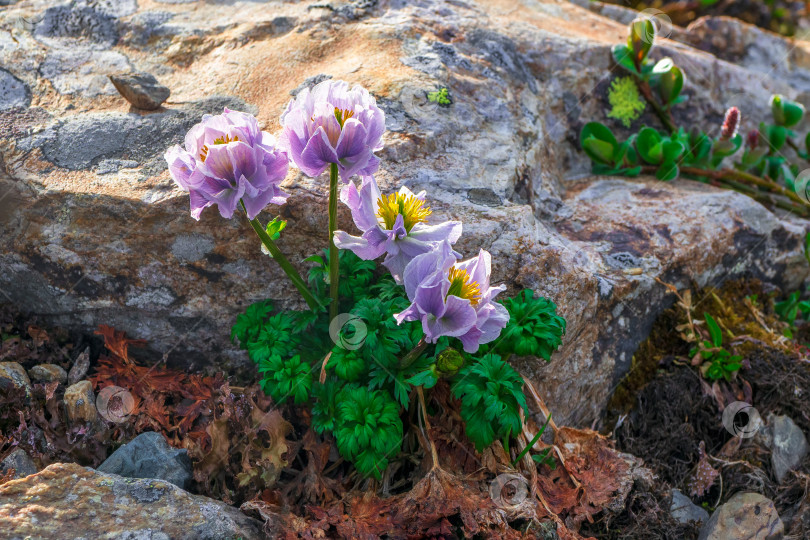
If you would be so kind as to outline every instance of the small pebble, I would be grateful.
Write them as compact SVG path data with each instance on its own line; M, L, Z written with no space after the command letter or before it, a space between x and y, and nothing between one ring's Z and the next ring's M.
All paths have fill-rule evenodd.
M170 89L158 83L154 76L148 73L142 72L122 75L109 75L111 81L120 94L135 107L146 110L157 110L161 105L170 96Z

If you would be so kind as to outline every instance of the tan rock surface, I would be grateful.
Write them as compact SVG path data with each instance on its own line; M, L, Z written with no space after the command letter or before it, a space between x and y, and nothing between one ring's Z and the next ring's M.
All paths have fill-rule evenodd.
M173 186L161 157L204 112L218 112L223 105L255 112L266 130L277 131L279 114L293 91L309 78L329 76L368 86L386 113L388 130L378 179L386 190L403 185L428 191L436 219L455 218L465 222L460 250L468 255L483 246L493 252L495 281L506 281L512 292L527 286L555 300L570 324L563 348L549 367L532 358L515 363L533 377L559 423L589 424L598 416L615 384L629 370L633 352L667 302L655 276L684 287L692 281L704 286L746 273L795 288L808 274L802 251L806 224L771 212L746 197L689 182L589 178L589 163L575 142L585 121L606 119L611 69L610 46L625 39L625 25L565 1L504 0L444 2L439 0L331 2L252 2L171 4L148 0L81 9L33 0L0 11L0 75L11 90L0 99L0 153L4 166L0 175L0 289L15 303L59 323L91 329L102 321L149 341L157 355L170 351L172 361L254 370L228 340L229 327L246 303L268 297L300 306L280 272L263 255L243 220L225 221L209 210L198 224L187 215L188 197ZM757 58L737 66L679 42L663 40L652 56L671 55L687 71L686 101L675 116L711 128L730 104L742 107L745 130L766 117L768 95L777 91L795 98L810 90L808 63L781 61L776 77L765 66L778 61L785 42L777 38L760 47ZM326 182L291 173L285 184L292 196L279 213L290 222L281 245L297 265L326 239ZM150 72L173 92L163 111L132 111L106 78L123 69ZM454 105L441 109L427 102L426 91L448 87ZM791 57L807 56L810 45L798 41ZM658 124L648 111L637 123Z

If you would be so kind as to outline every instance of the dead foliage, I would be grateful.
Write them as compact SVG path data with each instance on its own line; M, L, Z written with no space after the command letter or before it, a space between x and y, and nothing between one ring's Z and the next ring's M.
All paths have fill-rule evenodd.
M242 501L275 484L287 462L283 458L289 447L286 438L293 428L256 385L234 393L221 373L211 376L185 373L156 365L148 367L139 365L129 356L129 347L145 345L142 341L129 339L124 333L107 326L100 326L97 333L103 337L108 354L99 358L95 372L90 379L98 390L110 385L122 387L131 393L134 399L134 407L128 420L129 427L137 433L148 431L160 431L173 446L186 448L194 464L194 476L199 491L230 503Z

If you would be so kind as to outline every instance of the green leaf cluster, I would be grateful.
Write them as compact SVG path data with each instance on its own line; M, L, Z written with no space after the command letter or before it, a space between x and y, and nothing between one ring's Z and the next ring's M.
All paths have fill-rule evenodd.
M277 402L311 407L311 427L318 433L334 436L339 453L364 476L379 478L391 460L399 453L403 434L402 416L412 406L411 396L415 385L431 390L442 377L451 382L453 394L459 398L468 436L480 451L499 437L506 442L521 429L520 409L525 407L522 379L500 355L536 355L548 360L561 343L566 324L553 302L525 290L514 298L502 300L511 318L500 339L481 347L475 355L463 353L457 338L440 338L436 344L423 345L424 335L420 321L397 324L394 315L409 306L403 287L395 283L389 274L378 276L372 263L360 260L350 252L341 252L341 308L353 317L338 331L339 338L331 335L326 310L302 311L275 311L270 301L256 302L238 316L231 335L258 366L261 388ZM311 287L326 305L328 290L328 262L323 255L307 259L315 264L308 275ZM318 375L325 361L325 380L321 384Z
M723 347L722 330L714 318L709 313L703 313L710 335L711 341L704 340L699 346L691 350L690 355L700 354L703 360L700 369L701 373L706 379L714 381L722 378L730 381L741 367L741 356L732 354Z
M555 303L544 297L535 297L533 291L525 289L512 298L506 299L501 302L510 314L510 319L494 346L496 352L503 355L534 356L541 357L548 362L553 352L559 348L566 330L566 320L557 314L557 307Z
M455 377L451 388L453 393L462 403L461 415L465 423L465 430L468 437L474 444L477 450L481 451L497 439L504 439L518 434L521 429L520 409L527 411L525 396L523 392L523 380L515 370L497 354L490 353L461 369Z

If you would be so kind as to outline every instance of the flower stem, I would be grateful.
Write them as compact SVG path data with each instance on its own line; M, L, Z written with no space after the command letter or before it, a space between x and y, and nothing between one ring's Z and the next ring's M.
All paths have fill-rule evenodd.
M401 370L403 370L409 367L417 360L428 344L425 338L423 337L412 350L405 355L401 360L399 366Z
M659 104L653 93L649 83L645 80L634 75L634 79L641 94L652 107L661 121L670 132L674 134L677 130L670 111Z
M339 262L338 249L334 243L334 233L337 228L337 201L338 167L336 163L332 163L330 167L330 179L329 202L329 266L330 296L331 300L330 307L330 321L336 317L338 313L339 289Z
M256 218L248 220L263 244L290 279L298 290L310 308L314 310L321 306L317 300L308 288L298 272L287 259ZM242 206L244 210L244 204Z

